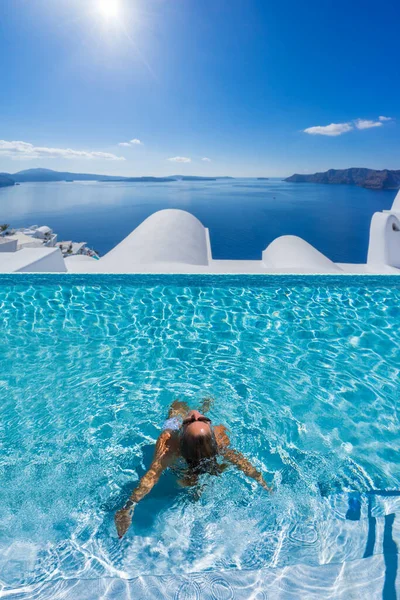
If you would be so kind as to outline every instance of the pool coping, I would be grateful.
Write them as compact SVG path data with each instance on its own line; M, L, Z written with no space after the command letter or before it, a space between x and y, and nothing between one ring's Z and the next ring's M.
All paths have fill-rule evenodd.
M0 286L20 284L43 285L50 284L87 285L116 284L147 287L152 286L197 287L270 287L275 284L290 286L314 286L319 284L323 286L351 286L374 287L381 286L391 288L400 288L400 279L397 274L343 273L254 273L242 273L238 274L226 273L103 273L73 273L63 272L36 273L18 272L0 274Z

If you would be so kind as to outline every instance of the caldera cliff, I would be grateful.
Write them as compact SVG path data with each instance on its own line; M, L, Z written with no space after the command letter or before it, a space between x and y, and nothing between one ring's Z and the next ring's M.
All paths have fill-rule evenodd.
M286 182L303 183L340 184L355 185L370 189L378 190L387 189L391 190L400 188L400 170L376 170L364 168L350 168L348 169L331 169L325 172L321 172L313 174L295 174L285 179Z

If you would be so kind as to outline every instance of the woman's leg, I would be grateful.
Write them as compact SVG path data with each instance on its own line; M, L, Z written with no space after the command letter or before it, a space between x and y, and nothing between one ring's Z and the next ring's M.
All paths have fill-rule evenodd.
M210 397L206 397L208 398L204 398L201 405L199 410L202 414L206 414L212 408L214 404L214 398Z
M189 411L189 407L186 402L178 400L174 400L169 409L168 415L168 419L171 418L176 417L180 417L184 418Z

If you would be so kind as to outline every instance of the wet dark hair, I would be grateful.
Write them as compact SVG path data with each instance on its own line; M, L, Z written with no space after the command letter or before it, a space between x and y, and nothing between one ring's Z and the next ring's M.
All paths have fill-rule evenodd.
M218 454L218 447L214 433L210 427L209 432L205 432L196 436L188 435L186 431L183 429L180 439L180 449L183 457L191 468L197 471L209 471L211 467L215 464L215 459Z

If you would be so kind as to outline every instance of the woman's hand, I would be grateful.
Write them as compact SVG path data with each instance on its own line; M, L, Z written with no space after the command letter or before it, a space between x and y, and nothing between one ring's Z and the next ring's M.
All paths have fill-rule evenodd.
M132 523L133 507L125 508L118 511L115 515L115 523L118 535L120 539L122 538Z
M269 486L268 485L265 481L265 480L261 479L263 480L260 482L263 488L269 492L272 492L272 488Z
M272 488L267 484L261 474L258 474L258 476L256 479L264 489L270 492L272 492Z

